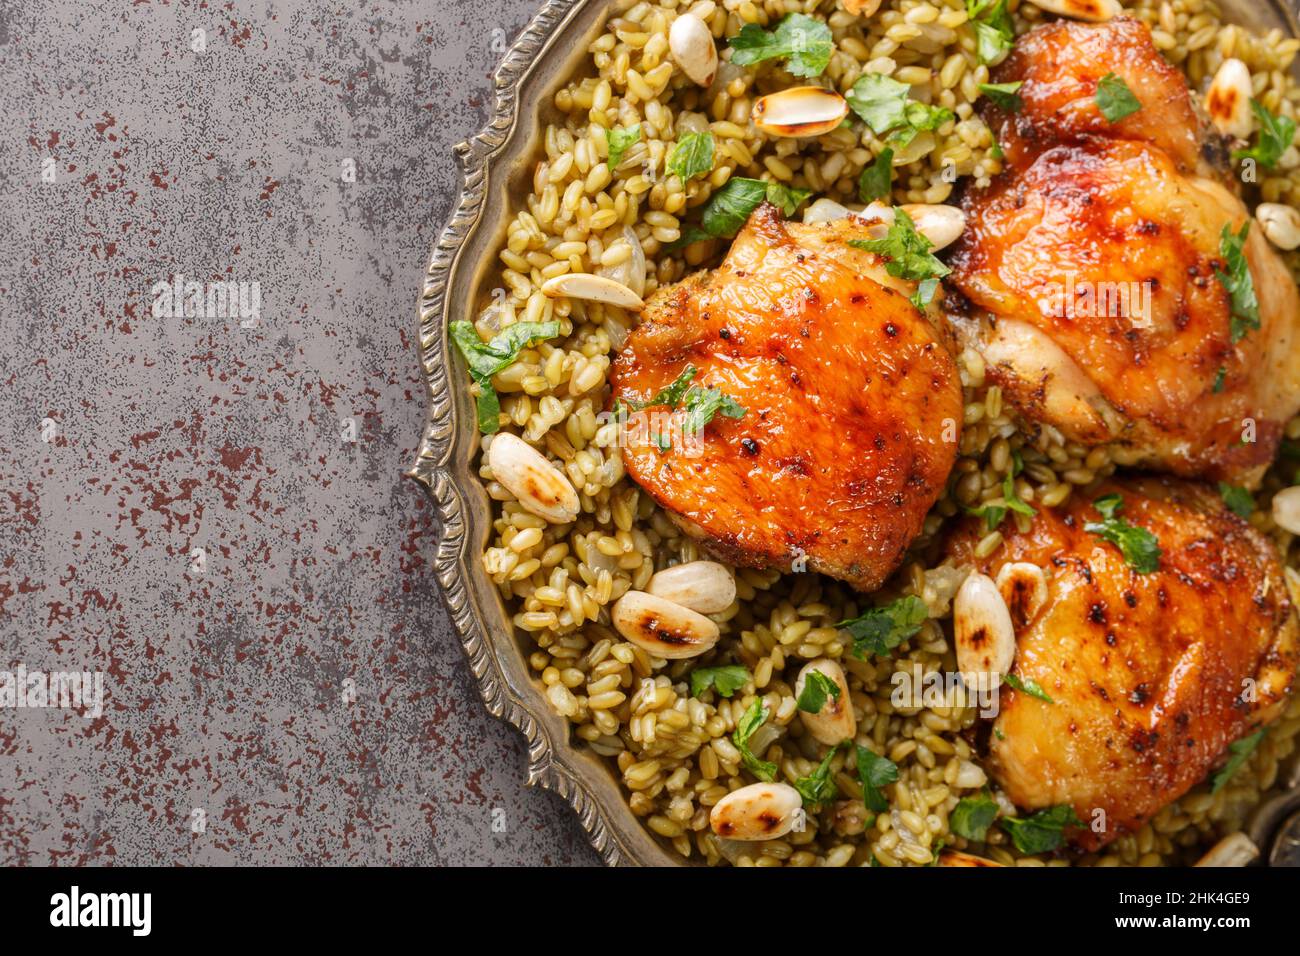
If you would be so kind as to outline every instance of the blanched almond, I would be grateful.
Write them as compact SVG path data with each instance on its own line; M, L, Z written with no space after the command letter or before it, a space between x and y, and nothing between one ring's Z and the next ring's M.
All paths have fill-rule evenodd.
M854 737L857 729L856 721L849 695L847 680L840 664L830 658L822 658L810 662L802 668L797 678L794 690L796 701L804 691L810 672L815 670L825 675L839 688L840 694L837 698L828 693L821 709L816 713L800 710L799 715L805 727L818 742L828 745L834 745Z
M1002 867L1002 865L991 860L954 850L945 849L939 853L938 865L944 867Z
M1262 230L1272 245L1281 250L1290 251L1300 247L1300 212L1291 206L1277 203L1262 203L1256 208L1255 217L1260 222Z
M1018 630L1024 627L1034 619L1045 604L1049 596L1046 577L1040 566L1027 562L1013 562L1004 565L999 569L996 580L998 590L1009 610L1014 627Z
M1220 840L1194 865L1198 867L1244 867L1260 855L1259 849L1245 833L1236 832Z
M718 56L712 34L703 20L693 14L688 13L676 18L669 31L669 47L673 58L691 81L706 88L712 84L718 68Z
M1009 610L994 581L986 575L976 572L969 576L958 591L953 603L953 622L958 668L963 673L986 673L999 677L1009 672L1014 661L1016 649L1014 629Z
M492 437L487 453L488 463L495 480L512 493L526 510L552 523L561 524L573 521L580 511L579 496L568 478L538 451L512 433L502 432Z
M540 287L544 295L553 298L565 297L595 301L638 312L645 306L640 296L624 285L604 276L586 273L567 273L551 278Z
M1300 535L1300 486L1292 486L1277 493L1272 500L1272 517L1276 524L1285 530L1296 535Z
M735 601L736 589L734 577L726 567L716 562L700 560L677 565L660 571L653 575L646 587L647 592L703 614L714 614L725 610Z
M1253 95L1253 88L1250 70L1240 59L1228 58L1218 69L1205 96L1205 109L1218 130L1225 135L1245 140L1252 134L1253 122L1250 101Z
M1028 0L1035 6L1044 11L1068 18L1090 22L1103 22L1111 20L1122 12L1122 6L1119 0Z
M794 788L784 783L756 783L736 790L721 799L710 812L710 825L716 835L730 840L753 841L776 839L790 832L802 815L802 798Z
M840 4L844 10L855 15L865 17L871 17L879 10L882 0L840 0Z
M844 98L833 91L814 86L805 86L788 89L759 98L753 106L751 118L758 128L772 135L790 138L818 137L837 128L848 114L849 106Z
M964 232L967 220L964 212L958 207L947 205L923 204L906 204L901 207L913 221L917 230L931 242L935 251L945 248L957 239Z
M629 591L615 603L611 610L611 622L623 637L640 647L653 656L665 659L683 659L697 656L711 649L719 639L720 632L717 624L700 614L666 599L641 591Z

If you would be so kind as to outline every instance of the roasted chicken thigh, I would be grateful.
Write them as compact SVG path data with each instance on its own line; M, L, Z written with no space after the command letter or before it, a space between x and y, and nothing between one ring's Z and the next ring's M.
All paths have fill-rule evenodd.
M1091 850L1138 828L1159 809L1201 781L1224 759L1226 747L1278 716L1293 686L1298 658L1297 621L1273 544L1228 510L1212 488L1175 479L1149 478L1106 483L1088 497L1076 496L1059 509L1041 509L1023 534L1011 527L1001 548L991 557L976 559L974 550L986 531L976 518L958 526L945 544L949 559L995 578L1009 563L1024 562L1040 567L1046 575L1047 595L1027 608L1012 599L1016 644L1011 686L1004 686L989 742L989 771L1017 806L1029 811L1068 803L1086 826L1071 833L1074 843ZM1112 520L1153 533L1160 550L1156 570L1141 574L1121 548L1096 530L1106 522L1096 503L1118 494L1123 504Z
M715 416L694 442L662 437L662 431L628 429L622 456L628 473L686 530L722 559L738 565L820 571L864 590L876 589L898 565L942 490L955 458L957 432L964 408L956 365L934 324L909 301L913 285L888 275L877 255L848 246L850 239L869 237L866 224L855 218L815 226L783 221L775 208L765 203L753 213L718 270L699 273L656 293L612 368L613 394L623 407L639 408L694 368L691 385L720 392L743 409L743 417Z
M1228 249L1251 218L1231 186L1224 142L1204 126L1180 74L1159 55L1144 24L1122 18L1100 26L1056 21L1022 37L995 77L1000 83L1019 83L1020 109L989 107L988 119L1005 151L1008 169L987 189L970 192L964 202L970 223L951 258L952 319L963 341L983 353L989 375L1025 419L1055 426L1072 440L1091 445L1115 442L1125 462L1177 473L1254 484L1277 453L1283 425L1300 407L1300 298L1292 277L1257 227L1244 240L1244 253L1258 300L1258 328L1235 312L1224 276L1231 272ZM1141 108L1111 123L1098 105L1103 78L1114 87L1116 77L1134 94Z

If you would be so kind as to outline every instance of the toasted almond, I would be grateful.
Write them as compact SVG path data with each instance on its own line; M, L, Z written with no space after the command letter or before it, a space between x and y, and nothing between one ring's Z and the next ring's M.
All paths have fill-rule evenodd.
M669 31L669 47L673 58L691 81L706 88L712 84L718 68L718 56L712 33L702 19L690 12L676 18Z
M1272 245L1284 251L1292 251L1300 246L1300 212L1291 206L1277 203L1262 203L1256 209L1255 216L1261 225L1261 229Z
M1103 22L1111 20L1122 12L1122 6L1119 0L1028 0L1035 6L1044 11L1068 18L1090 22Z
M1222 63L1215 75L1205 95L1204 104L1206 111L1217 129L1225 135L1241 139L1249 138L1253 125L1250 103L1253 91L1250 69L1240 59L1230 58Z
M1028 625L1047 602L1048 592L1046 577L1040 566L1027 562L1013 562L1004 565L999 569L996 579L997 588L1008 608L1014 626L1018 631Z
M815 86L804 86L791 88L761 97L754 104L751 117L757 127L768 134L789 138L799 138L819 136L836 129L847 115L849 108L847 101L836 92Z
M1292 486L1277 493L1272 500L1272 516L1275 523L1282 528L1292 534L1300 535L1300 486Z
M802 798L794 788L784 783L757 783L737 789L719 800L710 813L710 825L715 835L727 839L741 841L756 841L776 839L790 832L802 815Z
M945 248L957 239L965 230L967 219L965 213L958 207L947 205L923 204L906 204L901 207L913 221L917 230L931 242L936 251Z
M939 853L938 865L944 867L1002 867L1002 865L991 860L962 852L954 850L945 849Z
M640 591L628 591L611 608L611 622L620 634L655 657L666 659L681 659L695 657L711 649L718 641L720 632L717 624L696 612L659 596Z
M821 709L816 713L799 710L799 715L805 727L818 742L831 746L855 737L857 725L844 672L839 663L828 658L821 658L810 662L802 668L797 678L794 690L796 701L802 694L810 672L816 670L832 680L840 691L839 698L828 695Z
M1236 832L1218 841L1194 866L1199 867L1244 867L1260 855L1260 850L1245 833Z
M547 280L541 287L543 294L552 298L566 297L600 302L633 311L640 311L645 305L640 296L621 283L604 276L587 273L566 273Z
M871 17L879 10L882 0L840 0L840 4L844 10L854 15L864 17Z
M958 668L964 674L990 674L997 678L1009 672L1014 661L1016 649L1014 628L1009 610L994 581L986 575L976 572L969 576L958 591L953 604L953 622Z
M702 614L714 614L724 611L734 602L736 595L736 584L732 573L724 566L713 561L700 560L677 565L660 571L653 575L646 587L647 592Z
M514 434L507 432L501 432L492 437L487 453L488 463L495 480L512 493L526 510L552 523L561 524L573 521L580 511L579 496L568 478L538 451Z
M805 208L802 221L806 224L817 224L845 219L853 214L848 208L830 199L822 197L812 202Z

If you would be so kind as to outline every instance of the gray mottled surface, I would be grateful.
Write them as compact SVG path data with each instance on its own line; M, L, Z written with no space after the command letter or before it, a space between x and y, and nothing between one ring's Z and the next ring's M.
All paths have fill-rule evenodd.
M597 862L568 808L551 794L525 790L521 738L484 712L427 570L437 533L420 491L403 478L424 412L413 344L415 300L428 251L460 184L449 147L481 128L489 105L491 68L534 10L534 0L174 3L5 0L0 6L0 295L4 323L0 428L0 670L91 670L105 674L104 713L0 707L0 863L437 863L588 864ZM252 328L233 318L156 315L157 284L179 274L189 280L257 283L261 314Z

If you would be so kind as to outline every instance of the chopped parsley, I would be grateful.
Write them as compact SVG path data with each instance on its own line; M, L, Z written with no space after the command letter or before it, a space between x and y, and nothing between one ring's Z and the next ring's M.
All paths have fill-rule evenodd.
M1114 124L1139 111L1143 106L1123 79L1112 72L1105 75L1098 83L1095 99L1099 109L1108 122Z
M463 320L450 323L449 336L466 360L471 377L480 387L476 405L478 427L481 433L492 434L499 430L500 405L498 396L491 382L492 377L512 364L522 350L537 341L557 337L560 333L559 321L541 322L517 322L496 335L488 342L483 342L473 324Z
M916 281L947 276L952 271L930 252L932 242L916 230L914 222L905 210L898 208L894 210L894 220L884 238L872 240L850 240L849 245L887 258L886 271L893 277Z
M812 669L807 674L803 688L797 700L797 708L802 711L814 714L820 713L829 697L838 701L841 695L841 691L836 681L820 670Z
M892 187L894 151L886 147L875 160L863 169L858 182L858 197L861 202L867 203L890 196Z
M1019 851L1026 854L1034 854L1053 851L1059 848L1064 841L1064 830L1068 827L1081 827L1085 824L1079 819L1071 805L1058 805L1037 812L1026 818L1009 817L1001 819L1001 825Z
M925 312L933 300L940 283L938 278L931 277L922 280L918 283L917 290L908 300L921 312Z
M775 763L759 759L750 749L749 741L753 734L767 719L770 713L760 699L755 699L739 722L731 740L740 752L745 767L757 778L768 783L775 781L778 767Z
M774 30L769 32L756 24L746 24L739 33L728 40L732 53L730 62L739 66L746 66L772 59L787 59L786 70L793 75L801 77L815 77L823 73L829 63L834 47L831 30L825 22L803 14L794 13L784 17Z
M697 668L690 673L690 683L691 695L697 698L710 689L725 698L731 698L735 692L744 687L750 679L750 672L743 665L724 665L710 668Z
M1252 99L1251 108L1260 124L1259 138L1255 146L1251 148L1234 152L1233 158L1237 160L1246 159L1254 160L1266 168L1272 169L1294 140L1297 127L1295 120L1282 116L1275 116L1257 101Z
M1001 60L1012 48L1014 41L1014 25L1008 10L1008 0L966 0L967 13L976 35L977 47L977 56L981 64L992 65ZM987 10L987 16L977 20Z
M920 131L934 131L955 116L950 110L909 100L910 86L883 74L871 73L860 77L846 95L849 105L858 116L863 119L876 135L881 136L891 132L890 141L906 148Z
M801 796L806 806L815 808L836 798L839 793L838 787L830 772L832 761L844 743L833 746L810 776L797 778L793 785Z
M626 405L631 411L639 411L649 407L665 406L671 409L684 408L685 415L682 427L684 432L699 435L718 413L731 419L741 419L748 413L746 409L729 396L717 389L693 385L692 381L698 373L698 369L689 363L674 381L646 401L620 400L619 405ZM656 436L656 445L664 452L672 445L662 436Z
M1023 101L1019 95L1019 91L1023 85L1023 80L1018 82L995 84L980 84L979 88L995 105L1008 112L1019 112L1023 106Z
M1127 563L1140 574L1150 573L1157 570L1162 552L1155 535L1146 529L1131 525L1118 516L1123 509L1123 497L1118 494L1110 494L1096 500L1093 504L1104 520L1085 524L1085 530L1119 547Z
M1031 679L1023 679L1012 673L1003 675L1002 681L1015 690L1049 703L1056 703L1042 688L1039 684Z
M889 803L880 789L897 781L899 776L898 766L887 758L876 754L867 748L856 745L856 761L859 779L862 786L864 803L867 809L877 813L883 812L888 809Z
M866 659L867 655L889 656L894 649L918 632L928 617L928 611L924 602L916 596L905 596L884 606L873 608L858 617L840 622L837 626L848 631L853 641L852 654L860 659Z
M698 241L714 238L731 238L740 230L754 210L765 200L778 207L787 218L793 216L799 206L811 196L811 191L791 188L778 183L733 176L722 188L714 192L702 208L701 220L698 226L687 226L679 239L666 247L666 251L673 251Z
M1261 326L1258 300L1244 249L1251 223L1247 219L1238 234L1233 234L1230 225L1225 224L1221 233L1220 252L1224 259L1227 269L1226 273L1215 268L1216 276L1229 295L1231 304L1230 337L1234 345L1252 330L1258 330Z
M1218 394L1223 391L1227 371L1226 367L1220 366L1216 373L1216 376L1212 388L1213 393Z
M708 131L689 132L682 135L668 156L667 167L684 184L694 177L712 171L714 157L714 139L712 133Z
M614 128L607 131L608 156L607 167L612 171L619 166L627 150L633 145L640 140L642 131L640 125L635 125L625 128Z
M1217 487L1226 507L1241 518L1248 518L1255 508L1255 502L1252 495L1246 488L1220 481Z
M1217 793L1237 772L1256 749L1267 731L1266 727L1251 735L1229 745L1230 758L1224 765L1213 777L1211 793Z
M988 831L998 814L998 804L985 793L978 796L962 798L950 813L949 824L953 833L966 839L978 842L985 842Z

